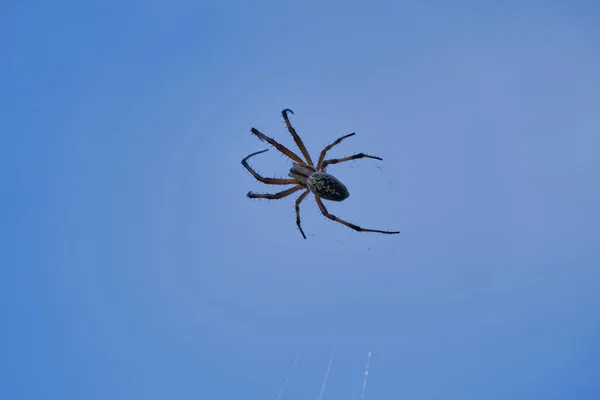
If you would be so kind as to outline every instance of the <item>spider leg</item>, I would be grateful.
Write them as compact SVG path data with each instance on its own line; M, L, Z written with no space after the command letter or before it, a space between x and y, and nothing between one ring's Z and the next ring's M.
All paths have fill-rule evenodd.
M315 196L316 201L323 215L328 218L332 220L340 223L347 226L356 231L363 232L373 232L387 234L399 234L399 231L387 231L377 230L362 228L356 225L343 220L339 218L332 214L330 214L320 198L317 196Z
M261 132L252 127L251 132L257 136L262 140L267 142L273 146L278 150L291 159L303 165L307 164L301 158L286 147L280 144L273 139L265 135Z
M320 154L316 168L319 170L321 167L325 156L327 152L328 151L333 147L338 144L345 139L354 135L355 135L355 133L351 133L351 134L346 135L339 138L329 145L324 148Z
M287 126L288 130L292 136L296 144L302 153L305 158L308 165L312 166L314 165L310 156L303 142L291 124L288 117L287 112L294 114L292 110L288 109L284 109L282 112L283 117Z
M325 172L328 165L333 164L335 164L343 162L361 158L368 158L380 160L384 160L382 158L365 154L363 153L360 153L350 156L337 159L330 159L326 160L322 163L321 170L321 171Z
M268 151L268 149L264 149L266 150L259 151L251 154L243 159L241 163L253 176L257 180L266 184L281 185L294 184L298 182L294 179L272 178L263 177L251 168L247 162L248 159L258 154Z
M310 190L306 190L305 192L300 195L297 199L295 203L296 217L296 222L299 229L305 240L307 238L306 237L301 226L300 215L300 207L299 209L300 204L304 199L310 192Z
M246 193L249 198L263 198L271 200L284 198L285 197L296 192L297 191L303 188L301 185L297 185L293 187L275 194L266 194L268 193L261 194L250 192Z

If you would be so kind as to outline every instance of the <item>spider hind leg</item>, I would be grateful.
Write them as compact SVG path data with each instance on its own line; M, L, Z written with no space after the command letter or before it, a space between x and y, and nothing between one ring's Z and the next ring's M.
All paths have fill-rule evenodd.
M363 228L357 225L353 224L341 219L334 215L329 213L322 201L318 196L315 196L316 202L322 213L326 217L334 221L342 224L356 231L361 232L370 232L386 234L399 234L399 231L388 231L369 229Z

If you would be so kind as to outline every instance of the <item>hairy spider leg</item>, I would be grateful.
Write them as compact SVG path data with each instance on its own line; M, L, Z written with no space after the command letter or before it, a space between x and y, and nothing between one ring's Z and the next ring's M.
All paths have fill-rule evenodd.
M296 217L296 222L299 229L305 240L307 238L306 237L301 226L300 213L300 204L304 199L310 192L308 189L298 197L295 203Z
M320 169L327 151L328 151L335 146L345 139L354 135L355 135L355 133L351 133L351 134L346 135L339 138L329 145L324 148L320 154L317 165L316 169Z
M306 165L305 161L304 161L297 155L286 147L280 144L273 139L265 135L261 132L252 127L251 132L257 136L262 140L267 142L273 146L278 150L291 159L301 164Z
M305 158L308 165L312 166L314 165L310 156L302 140L297 133L291 124L287 115L287 112L294 114L291 109L284 109L282 112L283 117L287 126L288 130L292 136L296 144L302 153Z
M266 184L279 185L295 184L298 182L294 179L273 178L263 177L251 168L247 162L248 159L258 154L268 151L267 149L260 151L256 152L249 155L242 160L242 164L253 176L257 180Z
M323 215L328 218L332 220L340 223L349 227L354 230L361 232L373 232L387 234L399 234L399 231L387 231L377 230L362 228L361 227L343 220L339 218L332 214L330 214L320 198L317 196L314 197Z
M384 160L382 158L365 154L363 153L359 153L351 156L346 157L337 159L330 159L326 160L322 163L321 170L321 171L326 172L326 169L328 165L335 164L339 163L356 159L364 158L368 158L380 160Z
M261 198L273 200L283 198L289 195L294 193L299 190L303 189L302 185L298 185L283 191L273 194L266 193L260 194L258 193L248 192L247 195L250 198Z

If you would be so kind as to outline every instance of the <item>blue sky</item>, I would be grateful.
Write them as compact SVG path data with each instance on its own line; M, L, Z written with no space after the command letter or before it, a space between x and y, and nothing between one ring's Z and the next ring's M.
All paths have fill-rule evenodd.
M488 6L457 2L222 2L6 2L0 6L0 93L3 187L3 249L0 399L274 399L296 358L299 362L281 399L317 399L330 355L336 349L323 399L360 399L367 353L373 351L365 399L596 399L600 397L599 227L600 223L600 48L599 7L591 2L514 2ZM267 147L249 133L252 126L292 147L280 113L284 107L294 110L292 121L315 159L322 148L344 133L358 133L332 150L332 157L364 152L384 158L346 163L329 168L351 191L347 201L327 204L331 212L367 228L400 230L402 235L361 234L323 218L311 196L301 205L306 241L295 226L294 199L256 202L245 197L248 191L277 191L254 180L239 163L244 156ZM264 175L285 176L291 163L273 149L250 160Z

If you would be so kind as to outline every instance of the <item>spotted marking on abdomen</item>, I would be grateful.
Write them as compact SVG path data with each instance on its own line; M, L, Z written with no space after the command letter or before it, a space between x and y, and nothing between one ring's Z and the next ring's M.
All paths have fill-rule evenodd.
M324 199L335 201L341 201L347 198L349 195L347 188L336 178L329 174L321 172L314 172L308 177L307 184L312 193Z

